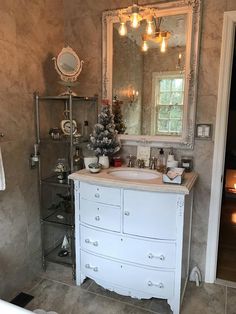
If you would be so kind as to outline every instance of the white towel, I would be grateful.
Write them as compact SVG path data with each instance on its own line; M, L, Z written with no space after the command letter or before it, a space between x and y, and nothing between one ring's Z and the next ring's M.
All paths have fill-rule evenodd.
M0 149L0 190L5 190L6 187L5 182L5 176L2 157L1 151L1 147Z

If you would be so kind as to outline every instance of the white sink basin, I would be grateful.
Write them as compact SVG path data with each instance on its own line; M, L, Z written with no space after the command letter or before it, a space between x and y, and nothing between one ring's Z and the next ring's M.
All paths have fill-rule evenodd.
M156 179L160 177L160 174L156 172L150 171L152 170L134 169L123 169L125 170L120 169L118 170L113 170L108 172L108 174L120 179L137 180L149 180Z

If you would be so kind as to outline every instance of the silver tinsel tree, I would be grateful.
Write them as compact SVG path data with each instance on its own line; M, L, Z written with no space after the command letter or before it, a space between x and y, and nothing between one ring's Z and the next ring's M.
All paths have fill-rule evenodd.
M111 155L120 150L120 143L117 136L117 132L115 129L114 119L114 115L112 114L110 106L107 101L102 105L101 113L98 116L98 122L99 123L95 124L93 132L90 136L90 143L88 144L88 148L94 151L96 155L96 156L100 156L104 155L108 156Z

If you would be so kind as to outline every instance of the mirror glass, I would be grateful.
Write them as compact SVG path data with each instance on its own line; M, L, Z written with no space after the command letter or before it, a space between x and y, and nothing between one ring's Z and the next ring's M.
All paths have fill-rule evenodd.
M186 45L186 15L174 15L161 18L161 28L169 31L171 35L168 41L168 46L165 52L160 52L161 44L159 40L155 41L150 40L146 42L148 49L146 52L142 51L142 35L145 34L146 21L141 21L139 29L134 29L127 24L127 36L120 36L119 31L119 27L120 23L113 23L113 58L112 97L120 101L120 106L126 128L125 134L132 135L181 135L182 131L184 88L184 76Z
M200 10L200 3L196 0L187 5L182 1L178 1L152 5L155 10L154 27L155 32L164 32L168 34L164 50L160 38L145 37L147 26L147 19L141 19L139 28L132 28L130 21L126 21L127 33L124 37L120 35L120 10L105 11L103 16L103 98L109 99L115 106L120 105L119 113L125 126L121 132L120 138L125 141L137 145L137 141L144 140L152 144L159 143L165 146L193 148L197 74L198 45ZM144 42L148 49L144 49Z
M68 52L64 52L66 53L61 54L58 61L58 65L60 68L61 72L65 74L69 73L70 74L76 71L78 66L78 61L76 57L72 54Z

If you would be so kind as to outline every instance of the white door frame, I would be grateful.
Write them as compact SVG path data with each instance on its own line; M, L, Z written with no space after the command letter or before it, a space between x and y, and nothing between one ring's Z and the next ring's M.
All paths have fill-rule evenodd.
M216 279L217 261L218 251L219 233L221 210L222 190L224 170L225 155L227 131L229 105L231 81L234 46L234 44L236 17L236 11L224 12L224 16L222 40L220 64L217 107L215 131L215 137L213 161L210 204L209 213L208 230L207 245L206 258L205 281L210 283L214 283Z

